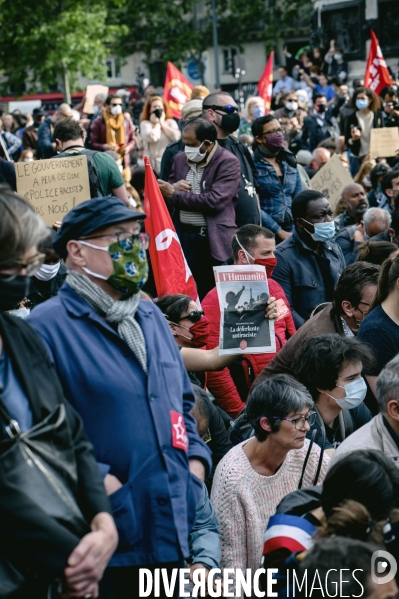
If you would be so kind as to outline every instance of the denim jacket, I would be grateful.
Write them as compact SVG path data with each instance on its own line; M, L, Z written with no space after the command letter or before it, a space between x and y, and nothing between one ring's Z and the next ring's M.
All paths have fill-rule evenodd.
M283 183L282 185L274 167L267 161L261 157L260 153L256 152L254 157L254 161L257 172L259 191L259 196L261 209L262 225L277 234L286 221L287 216L291 217L291 209L292 199L302 191L302 185L298 169L289 165L285 160L282 161L281 168L283 175Z

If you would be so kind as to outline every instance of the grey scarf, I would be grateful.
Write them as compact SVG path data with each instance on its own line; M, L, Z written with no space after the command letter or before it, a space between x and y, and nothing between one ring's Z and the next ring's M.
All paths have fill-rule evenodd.
M98 313L104 315L106 321L111 324L118 324L117 330L120 336L127 344L139 361L146 374L148 374L146 345L143 333L139 324L135 318L135 314L140 300L140 294L138 293L120 301L114 300L104 291L86 276L74 271L68 271L66 281L74 291L88 303L90 307Z

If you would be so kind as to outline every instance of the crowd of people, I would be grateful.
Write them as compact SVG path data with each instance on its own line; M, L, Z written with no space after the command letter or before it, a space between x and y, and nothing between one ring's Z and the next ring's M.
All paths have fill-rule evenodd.
M140 106L130 107L125 93L95 96L92 115L63 103L52 115L36 108L30 117L17 113L1 115L0 204L0 548L0 597L12 599L48 598L120 599L139 595L142 568L155 579L159 568L164 570L152 597L179 596L165 584L176 568L187 569L187 590L216 569L224 582L212 579L221 596L227 590L223 572L229 570L231 585L248 570L275 568L274 583L280 597L292 596L292 574L335 571L325 584L327 597L339 580L340 567L363 572L348 584L355 594L357 582L369 599L394 599L399 591L394 576L376 582L370 561L374 551L386 550L399 560L399 407L399 157L370 159L370 131L375 127L399 127L398 86L383 89L380 96L350 78L343 51L332 42L329 50L304 48L295 59L285 49L286 65L279 68L269 115L260 96L248 97L243 115L229 92L197 86L177 122L161 93L149 84ZM276 351L258 354L219 355L221 311L212 267L226 264L265 267L269 291L264 317L273 323ZM51 228L47 227L27 200L16 193L14 162L86 155L91 195ZM149 245L144 204L145 155L149 160L198 290L199 299L185 295L184 288L158 298L147 253ZM310 189L310 180L336 153L353 178L334 207L324 193Z

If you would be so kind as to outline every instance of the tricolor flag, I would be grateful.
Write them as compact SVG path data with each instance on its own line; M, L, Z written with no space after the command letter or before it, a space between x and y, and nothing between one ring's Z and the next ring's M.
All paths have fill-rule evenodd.
M296 552L308 550L313 546L313 536L316 531L316 527L310 522L304 518L297 516L286 514L276 514L270 518L268 524L264 537L264 541L263 556L267 555L276 550L284 548L293 553Z

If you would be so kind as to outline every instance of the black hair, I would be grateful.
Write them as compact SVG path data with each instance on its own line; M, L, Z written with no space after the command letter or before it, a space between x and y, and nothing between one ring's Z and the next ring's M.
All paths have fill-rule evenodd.
M363 261L379 266L394 252L399 248L394 243L386 241L368 241L361 244L357 247L357 261L355 264Z
M38 245L38 252L42 252L47 249L53 250L53 241L57 233L55 229L50 227L46 227L47 232L48 234Z
M288 74L288 67L285 65L280 65L276 68L278 69L280 68L284 69Z
M189 305L192 300L193 299L189 296L181 294L176 294L172 295L166 295L157 299L155 302L160 309L168 320L174 323L178 323L181 318L181 314L188 309Z
M327 99L325 94L323 93L314 93L313 96L313 102L314 104L316 100L320 98L325 98Z
M343 301L349 301L353 307L357 307L362 297L362 291L366 285L378 285L379 266L365 262L358 261L346 267L338 280L338 282L333 294L332 309L333 313L338 316L343 315L342 304Z
M234 261L238 260L238 253L240 249L242 249L237 241L237 238L245 250L247 250L251 255L251 250L257 246L256 238L260 235L266 238L275 239L275 235L267 228L257 225L248 224L239 228L233 236L232 239L232 249Z
M110 94L106 97L105 104L106 105L110 105L111 101L116 98L122 100L122 98L116 94Z
M390 225L393 230L394 230L396 238L399 234L399 210L396 210L392 216L391 225Z
M378 180L381 176L382 177L392 170L390 166L386 163L378 163L376 166L371 169L370 174L370 179L372 186L373 190L377 188Z
M393 179L395 179L399 177L399 170L393 170L389 172L388 172L383 178L381 182L381 188L383 193L385 193L385 190L394 188L393 187Z
M327 149L333 152L337 152L337 142L335 138L331 137L321 141L316 147L318 148L322 148Z
M330 390L334 389L337 381L344 365L357 362L361 362L364 369L368 370L373 363L372 355L368 347L353 337L347 337L336 334L326 334L312 337L305 340L295 355L293 367L296 377L309 391L315 401L319 395L318 388Z
M143 167L138 167L133 170L132 176L130 182L133 187L138 191L140 190L144 190L145 176L145 168Z
M389 258L382 264L379 276L378 287L377 292L369 308L370 313L375 307L380 305L387 298L389 294L396 286L399 275L399 255L393 259ZM397 211L394 215L395 217L399 214Z
M391 86L386 86L382 88L379 94L382 99L383 99L385 95L389 95L391 98L395 96L397 96L397 90Z
M342 85L342 81L339 76L335 76L330 79L330 84L335 84L336 86L340 86Z
M205 390L195 384L192 384L193 389L195 397L195 406L191 409L191 413L194 417L198 423L199 417L206 420L208 426L209 426L210 414L210 408L209 404L210 400Z
M259 136L257 137L262 137L263 133L263 126L268 123L274 120L279 120L273 115L269 114L255 119L252 124L251 128L252 132L253 137Z
M54 139L58 139L62 142L73 141L83 138L83 132L78 122L70 117L59 120L56 124L55 123L53 134Z
M207 120L202 118L197 118L187 122L184 127L182 131L194 130L197 141L203 142L206 140L211 142L215 142L217 138L217 132L214 124Z
M293 198L291 208L292 216L295 223L298 218L303 218L306 214L308 205L311 201L315 201L319 199L325 199L325 196L321 192L308 189L300 193Z
M286 374L276 374L258 384L252 391L246 403L246 413L250 422L254 428L255 436L258 441L263 442L269 434L275 433L280 429L281 418L285 418L290 412L300 412L305 408L309 409L313 407L313 401L305 387L290 375ZM263 429L260 424L261 417L267 417L271 428L271 433Z

